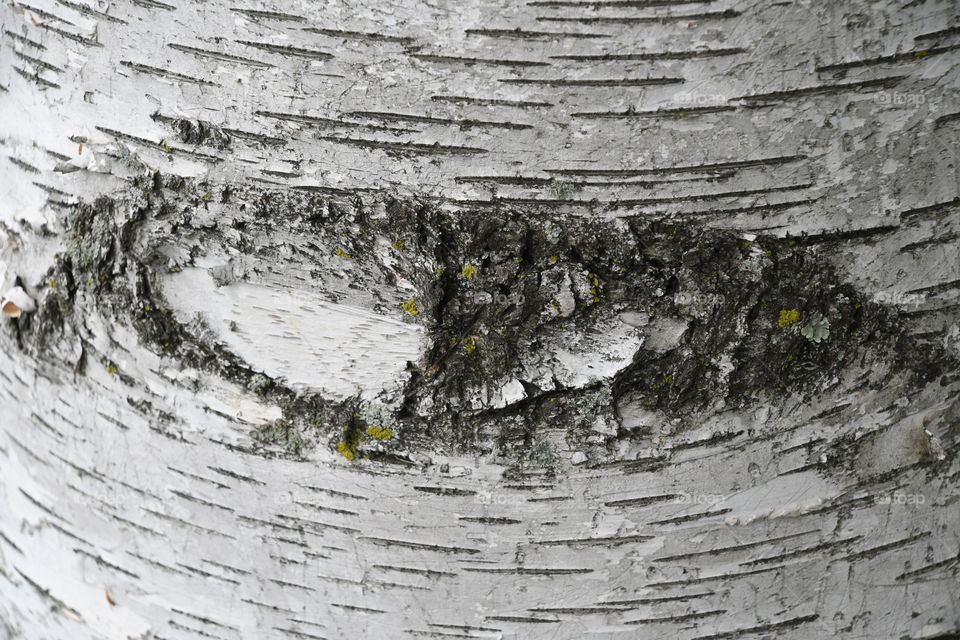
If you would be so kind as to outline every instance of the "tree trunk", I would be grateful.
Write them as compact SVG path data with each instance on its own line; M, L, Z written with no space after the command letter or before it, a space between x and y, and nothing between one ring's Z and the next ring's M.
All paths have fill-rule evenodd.
M234 2L33 0L0 7L0 148L3 302L0 363L0 638L308 639L371 638L959 638L960 361L959 24L952 1L580 0L247 4Z

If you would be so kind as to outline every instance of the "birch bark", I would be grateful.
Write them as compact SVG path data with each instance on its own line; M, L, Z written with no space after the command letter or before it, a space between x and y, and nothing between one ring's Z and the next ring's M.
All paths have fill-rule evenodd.
M591 0L329 3L30 0L0 7L1 274L5 299L0 351L0 639L638 638L957 638L960 470L958 103L959 29L955 2L927 1Z

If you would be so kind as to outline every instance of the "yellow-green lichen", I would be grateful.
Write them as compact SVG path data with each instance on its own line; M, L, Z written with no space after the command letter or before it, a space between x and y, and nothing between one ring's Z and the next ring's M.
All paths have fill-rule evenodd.
M401 308L409 314L414 316L419 315L420 311L414 298L411 298L405 302L401 304Z
M478 271L477 267L471 264L467 264L461 271L461 275L467 279L471 281Z
M801 316L800 312L795 309L785 310L780 310L777 324L779 328L784 328L796 325L799 323Z
M349 461L355 460L357 456L357 448L360 442L361 435L349 427L344 427L343 434L343 438L337 445L337 450L343 457Z
M384 441L394 438L396 434L393 429L370 425L366 431L367 435L377 440Z
M335 255L337 256L344 259L350 259L352 256L348 253L339 247L336 248Z
M351 445L351 444L345 441L338 442L337 448L340 453L343 457L349 461L353 461L356 457L355 445Z
M587 275L588 282L593 285L588 291L592 295L594 304L601 301L600 294L600 290L601 283L598 277L591 273Z
M461 339L461 344L463 345L464 349L467 354L471 354L475 351L480 340L478 336L469 336Z

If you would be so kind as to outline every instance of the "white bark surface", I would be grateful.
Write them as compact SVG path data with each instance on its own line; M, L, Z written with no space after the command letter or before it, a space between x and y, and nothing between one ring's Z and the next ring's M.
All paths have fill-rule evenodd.
M811 2L580 0L340 3L123 0L115 3L34 0L0 7L0 229L3 293L20 285L41 308L4 321L0 337L0 638L50 639L631 638L959 638L960 497L958 344L960 201L958 160L960 23L951 0ZM509 209L529 218L583 220L583 236L640 219L770 242L802 234L811 256L898 322L897 358L877 341L826 374L814 393L791 385L769 361L770 394L753 403L713 397L708 410L682 420L624 390L623 372L690 339L706 291L689 291L690 313L657 316L590 289L604 315L592 327L552 325L519 348L515 367L485 384L464 385L456 414L501 416L508 427L524 407L613 388L615 398L603 411L591 403L531 426L548 464L491 444L499 434L481 433L477 447L458 447L415 423L436 418L428 402L403 395L416 370L430 372L445 316L427 310L424 278L445 268L432 254L415 263L375 229L304 236L300 220L257 218L258 194L324 198L325 211L354 208L388 224L395 197L472 221ZM299 456L256 442L253 433L281 420L308 420L304 411L222 374L229 365L197 366L166 353L105 299L97 282L77 283L63 329L47 334L41 321L66 289L62 256L89 256L109 246L111 277L135 279L117 265L164 264L158 283L176 321L237 358L229 366L281 380L290 397L360 398L369 412L416 408L398 423L399 444L366 442L352 462L335 449L340 424L321 424ZM580 309L586 286L567 277L557 286L553 319ZM184 189L158 189L177 211L155 216L143 180L187 177ZM765 256L758 249L742 261L744 295L767 288ZM69 216L104 195L116 206L95 208L94 230L81 233ZM713 354L719 386L739 367L738 350ZM135 219L132 241L99 244L101 229L122 229ZM481 355L494 336L462 341ZM408 463L379 462L381 448ZM414 317L401 306L414 298L421 306ZM915 352L920 374L901 364Z

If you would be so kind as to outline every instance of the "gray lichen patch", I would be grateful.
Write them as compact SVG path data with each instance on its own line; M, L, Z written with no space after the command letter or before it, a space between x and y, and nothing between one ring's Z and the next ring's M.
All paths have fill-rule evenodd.
M542 438L542 424L562 433L567 446L613 451L619 441L649 438L650 426L623 418L642 411L679 429L694 428L712 415L788 394L809 397L831 390L851 367L874 371L865 384L880 385L894 370L911 369L921 385L957 365L935 350L915 348L903 334L894 313L871 302L844 282L804 239L753 239L682 223L591 219L545 210L537 215L508 209L452 213L413 198L351 197L233 185L209 185L158 175L137 184L126 197L79 205L70 212L67 248L43 284L39 311L17 323L24 346L79 364L86 318L92 314L133 328L159 354L222 377L283 408L283 420L257 428L253 441L297 456L314 442L325 441L350 460L360 456L409 464L423 451L491 453L532 466L552 466L556 448ZM359 309L417 328L427 336L422 352L407 361L398 379L373 396L337 398L297 385L228 349L223 330L201 314L186 321L173 310L161 284L185 269L206 269L220 289L248 282ZM828 320L830 333L817 342L804 336L803 326ZM315 347L329 357L344 345L322 341Z

